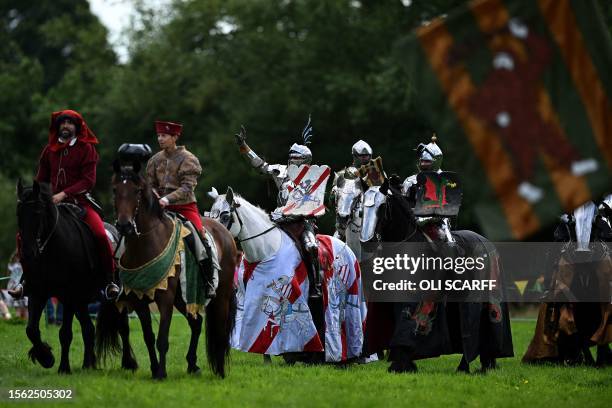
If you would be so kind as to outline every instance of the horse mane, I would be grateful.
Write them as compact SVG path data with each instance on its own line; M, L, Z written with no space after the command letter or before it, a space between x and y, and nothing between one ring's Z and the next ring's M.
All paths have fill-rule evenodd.
M245 198L238 194L234 193L235 198L241 205L245 203L247 204L252 208L264 218L268 218L269 220L269 213L260 207L250 202Z

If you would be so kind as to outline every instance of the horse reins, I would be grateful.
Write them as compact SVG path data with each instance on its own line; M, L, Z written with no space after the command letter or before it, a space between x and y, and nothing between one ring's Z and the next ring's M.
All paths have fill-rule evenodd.
M278 227L275 223L274 225L267 229L262 232L250 237L243 239L236 239L237 242L240 243L259 237L264 235L276 228ZM230 207L230 214L235 214L237 219L240 226L240 230L242 230L244 224L243 223L239 214L236 210L236 206L232 205ZM230 222L228 224L227 229L230 230L234 222L234 218L232 217Z
M54 224L50 232L47 237L42 244L40 244L43 227L42 224L38 231L36 238L37 247L39 254L42 254L54 233L57 227L59 220L59 210L56 205L53 205L56 215ZM29 200L31 201L19 202L22 204L30 204L43 203L39 200Z

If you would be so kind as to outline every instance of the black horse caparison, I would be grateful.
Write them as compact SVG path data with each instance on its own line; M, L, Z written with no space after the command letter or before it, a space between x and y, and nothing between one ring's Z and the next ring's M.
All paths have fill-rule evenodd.
M94 238L88 227L79 217L77 207L63 204L55 205L52 201L52 192L49 184L34 181L32 187L24 187L20 179L17 184L18 201L17 206L17 218L20 240L20 260L23 266L29 315L26 332L32 344L29 355L33 362L38 362L45 368L50 368L54 365L55 359L49 345L40 338L39 322L44 308L50 296L56 297L63 305L63 321L59 333L61 348L61 357L58 373L70 374L69 350L73 338L72 324L75 314L81 326L84 345L83 368L95 368L97 363L94 348L95 329L88 312L88 304L96 300L105 284L104 273L101 269Z
M121 265L126 268L138 268L161 254L174 231L174 222L162 209L150 186L140 174L140 164L136 161L132 167L122 168L117 161L114 166L115 173L112 182L118 230L125 238L125 251L121 259ZM189 314L181 293L180 270L178 266L173 276L167 277L167 288L155 290L154 299L148 299L146 295L139 299L133 292L120 296L119 301L127 302L139 317L149 355L151 372L154 379L166 379L166 355L169 347L168 336L174 307L187 318L191 331L191 339L186 357L189 374L201 371L197 365L197 347L203 321L202 316ZM206 306L206 350L209 364L214 374L225 377L230 348L230 339L234 324L236 308L233 280L237 256L235 243L230 233L218 221L203 219L204 227L213 235L219 254L219 283L215 298ZM119 351L117 333L126 324L125 309L121 314L114 308L105 308L98 325L97 341L98 349L103 354ZM153 300L156 304L160 314L160 320L157 341L153 332L149 305Z
M408 372L417 371L413 360L434 357L444 354L461 354L462 358L457 368L459 372L469 372L469 363L479 355L483 371L496 367L496 359L502 357L513 357L513 349L508 310L505 303L472 302L424 301L420 302L390 303L370 303L366 331L366 342L369 347L368 352L375 352L389 347L391 364L389 372ZM399 186L389 185L388 180L380 190L387 198L376 212L376 236L382 242L428 242L423 230L417 223L408 199L402 195ZM463 256L473 257L484 256L492 262L497 262L496 250L490 241L473 231L452 231L453 245L440 245L443 250L464 251ZM497 264L490 263L484 272L489 277L498 272L491 269L497 269Z

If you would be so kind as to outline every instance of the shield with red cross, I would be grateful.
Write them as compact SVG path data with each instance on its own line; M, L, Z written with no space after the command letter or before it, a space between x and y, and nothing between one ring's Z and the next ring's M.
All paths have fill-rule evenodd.
M325 212L324 198L325 190L331 171L329 166L323 165L302 165L298 167L292 164L288 168L288 177L292 180L288 187L289 193L287 204L281 210L283 215L288 216L322 216Z

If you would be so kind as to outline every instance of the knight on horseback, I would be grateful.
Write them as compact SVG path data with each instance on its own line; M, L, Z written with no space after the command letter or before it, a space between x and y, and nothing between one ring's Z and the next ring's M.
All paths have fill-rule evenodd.
M353 160L351 164L335 174L334 180L332 184L332 188L330 194L330 202L336 203L339 188L338 186L338 182L341 178L348 179L354 179L359 177L359 169L362 165L366 165L371 160L373 153L371 146L366 142L362 140L358 140L352 147L352 154Z
M147 163L146 172L148 180L154 191L159 197L159 203L162 208L176 213L182 216L193 226L192 235L195 242L191 242L192 250L198 261L206 283L206 297L211 299L215 297L214 268L216 255L213 251L204 229L198 208L194 191L197 184L197 180L202 172L202 168L197 157L190 152L183 146L177 146L177 142L182 133L182 124L160 121L155 121L155 128L159 145L162 150L151 157Z
M94 145L99 143L95 135L88 127L81 114L73 110L65 110L52 113L47 144L44 148L40 156L36 181L50 183L53 195L51 200L55 204L72 204L77 206L81 209L83 221L88 225L95 238L98 248L107 283L104 293L108 299L114 299L119 295L120 289L113 281L115 269L112 253L112 247L105 230L100 214L101 208L93 199L90 193L96 182L96 169L99 158ZM15 297L21 297L24 293L24 285L20 285L10 294Z
M312 135L312 126L310 117L302 133L303 144L294 143L290 148L287 165L281 164L270 164L258 156L246 143L246 128L242 126L240 132L235 137L241 154L249 163L254 168L261 174L271 177L278 189L277 202L277 208L271 214L271 220L292 230L301 230L300 241L303 250L308 271L310 286L310 297L321 297L321 282L318 252L318 242L315 235L315 216L308 217L291 215L287 216L283 214L282 209L287 203L291 192L296 187L289 175L289 167L293 165L298 167L302 165L310 165L312 161L312 152L306 145L310 143Z
M429 144L420 143L415 150L416 152L416 165L418 172L406 178L401 185L401 192L406 196L413 207L416 203L417 199L416 195L417 191L417 178L419 173L424 172L434 172L439 174L443 172L441 168L443 159L443 152L437 143L437 137L434 133ZM444 240L451 240L450 235L451 226L450 225L450 220L447 216L441 219L441 225L439 230L443 236L440 237ZM417 217L417 223L424 225L432 222L431 217ZM394 179L389 182L393 183Z

